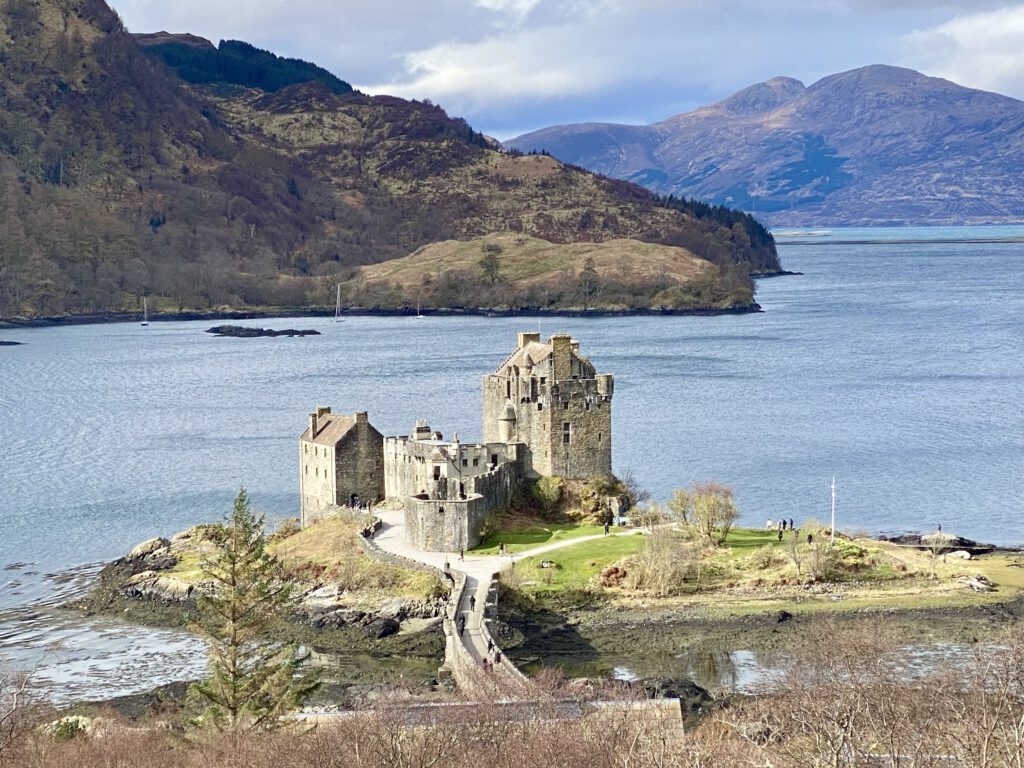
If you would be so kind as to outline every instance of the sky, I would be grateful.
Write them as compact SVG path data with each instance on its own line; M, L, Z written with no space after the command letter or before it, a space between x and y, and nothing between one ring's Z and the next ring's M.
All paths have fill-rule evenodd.
M808 85L824 76L871 64L903 66L972 87L1024 98L1024 0L683 0L108 0L131 32L189 32L212 40L240 39L282 55L314 61L366 93L432 100L454 116L464 116L476 129L503 140L548 125L582 122L651 123L719 100L747 86L777 76L795 77Z

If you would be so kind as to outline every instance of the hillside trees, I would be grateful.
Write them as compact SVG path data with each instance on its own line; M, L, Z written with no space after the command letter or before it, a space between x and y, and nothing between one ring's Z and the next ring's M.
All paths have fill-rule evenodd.
M268 551L262 516L253 513L244 487L236 497L233 509L225 524L212 528L208 535L213 544L213 552L201 565L204 577L212 586L198 598L199 619L196 627L207 641L210 671L207 679L193 686L194 695L205 704L204 721L220 730L241 733L274 727L281 715L298 706L318 685L315 678L298 674L307 655L300 655L296 647L275 641L270 636L271 629L288 603L292 587L284 580L279 561Z

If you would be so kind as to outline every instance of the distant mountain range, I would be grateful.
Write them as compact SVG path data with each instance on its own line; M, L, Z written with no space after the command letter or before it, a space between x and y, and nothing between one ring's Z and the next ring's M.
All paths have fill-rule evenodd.
M753 85L717 103L646 126L589 123L550 127L509 140L504 146L527 152L545 150L559 159L616 178L631 180L661 194L691 197L756 212L757 217L776 226L1003 223L1024 221L1024 101L969 88L907 69L877 65L833 75L808 86L784 76Z
M344 304L379 310L407 306L555 310L577 307L620 309L718 309L752 305L753 273L779 270L773 239L758 222L742 212L660 197L634 184L608 179L545 157L520 157L498 151L490 140L430 102L366 96L326 70L298 59L285 59L236 40L214 44L191 35L130 35L104 0L0 0L0 317L139 311L146 296L150 312L316 306L333 308L340 284ZM477 257L455 268L443 256L418 267L418 284L409 285L362 275L361 267L407 256L434 243L474 240ZM529 281L516 277L529 253L553 256L538 238L558 252L546 277L529 270ZM679 259L680 269L648 269L650 259ZM614 249L579 249L576 244L613 242Z

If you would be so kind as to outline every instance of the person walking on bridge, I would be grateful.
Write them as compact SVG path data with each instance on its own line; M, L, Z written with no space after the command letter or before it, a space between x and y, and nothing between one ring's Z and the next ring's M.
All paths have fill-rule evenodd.
M475 595L470 595L469 600L470 611L475 611L476 600Z

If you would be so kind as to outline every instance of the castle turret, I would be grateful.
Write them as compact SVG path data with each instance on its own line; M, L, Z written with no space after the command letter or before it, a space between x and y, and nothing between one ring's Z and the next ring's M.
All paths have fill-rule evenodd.
M515 406L510 400L506 404L503 412L499 419L499 432L500 440L505 443L511 443L516 441L516 428L517 418Z

